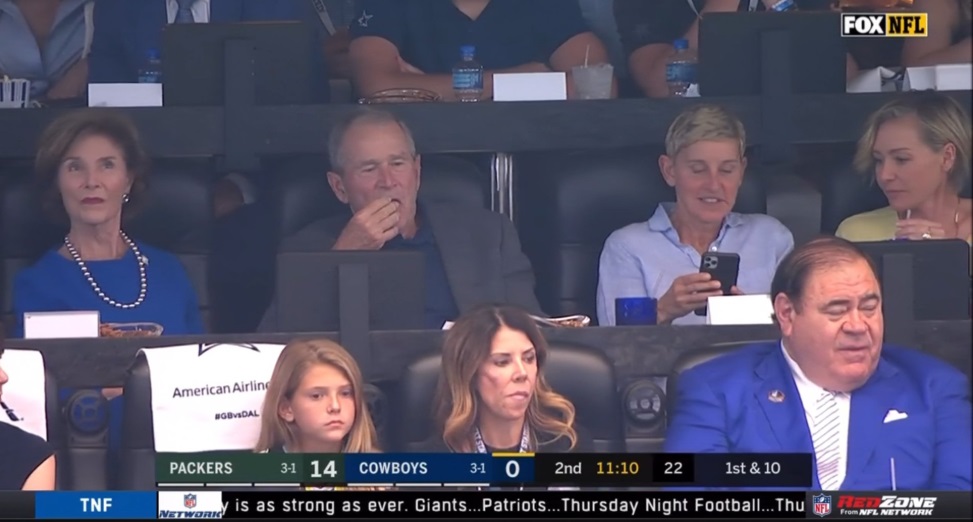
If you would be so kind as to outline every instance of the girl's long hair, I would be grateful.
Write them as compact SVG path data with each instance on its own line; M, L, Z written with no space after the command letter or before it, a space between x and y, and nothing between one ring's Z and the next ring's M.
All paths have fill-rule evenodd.
M294 447L299 441L297 425L285 421L278 413L284 400L291 400L308 370L316 365L323 364L331 366L342 372L352 385L356 415L351 428L343 440L341 452L351 453L379 452L376 431L363 395L363 377L355 360L343 347L329 340L299 340L288 343L279 356L267 389L261 413L261 432L254 451L260 452L282 446Z

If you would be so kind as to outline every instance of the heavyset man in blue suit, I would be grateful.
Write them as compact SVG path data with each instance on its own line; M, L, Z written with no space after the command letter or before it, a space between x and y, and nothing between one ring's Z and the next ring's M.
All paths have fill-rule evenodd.
M865 254L853 244L838 238L820 238L796 249L780 264L772 284L774 312L782 333L782 342L754 344L686 371L679 377L675 408L666 439L667 452L811 453L814 457L813 489L836 490L970 490L973 477L973 433L968 379L947 363L912 349L883 345L882 297L875 271Z

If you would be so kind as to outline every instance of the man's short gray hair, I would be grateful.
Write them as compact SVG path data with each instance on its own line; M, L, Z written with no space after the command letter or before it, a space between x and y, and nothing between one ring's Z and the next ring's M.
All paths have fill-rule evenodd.
M414 158L417 152L414 139L410 130L404 121L396 115L387 111L372 108L362 107L354 110L342 117L330 132L328 147L331 170L342 174L345 166L342 149L346 135L353 126L360 124L378 125L395 123L401 128L405 136L411 154Z

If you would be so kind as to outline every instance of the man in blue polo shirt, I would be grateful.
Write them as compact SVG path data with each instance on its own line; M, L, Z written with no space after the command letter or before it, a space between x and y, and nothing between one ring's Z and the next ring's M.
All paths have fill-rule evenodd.
M476 46L476 59L485 68L484 97L493 96L493 73L541 72L560 71L570 73L571 68L584 63L587 55L588 63L608 63L609 59L605 46L588 27L576 2L554 0L359 0L357 14L351 24L352 43L350 49L354 82L359 93L364 95L392 88L420 88L436 92L446 99L453 99L451 69L461 60L460 48L465 45Z

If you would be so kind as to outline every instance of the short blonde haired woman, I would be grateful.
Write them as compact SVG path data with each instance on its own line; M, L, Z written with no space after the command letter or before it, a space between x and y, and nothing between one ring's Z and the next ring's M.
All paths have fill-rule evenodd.
M836 232L837 236L854 241L879 241L899 238L917 240L955 238L971 241L971 200L960 196L963 187L969 182L971 157L971 128L970 117L959 103L944 94L933 92L909 93L888 103L871 115L858 145L855 161L858 170L873 177L888 199L890 206L850 217L843 221Z
M719 283L699 271L702 254L712 251L737 253L740 257L739 282L733 293L769 293L772 277L779 262L793 247L793 237L789 230L773 217L760 214L742 214L733 211L746 171L746 134L742 122L720 106L704 104L691 107L679 115L669 128L666 140L666 153L659 158L659 166L666 183L675 190L676 202L662 202L648 221L631 224L612 233L607 240L600 258L597 304L598 321L601 326L616 325L614 303L617 298L648 297L658 300L657 312L659 324L703 324L706 317L692 313L706 305L708 297L724 294Z

